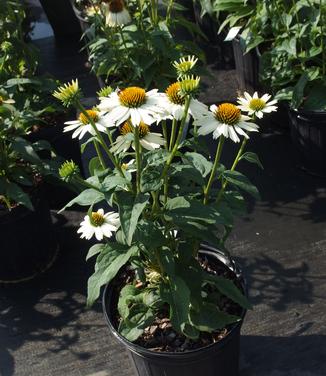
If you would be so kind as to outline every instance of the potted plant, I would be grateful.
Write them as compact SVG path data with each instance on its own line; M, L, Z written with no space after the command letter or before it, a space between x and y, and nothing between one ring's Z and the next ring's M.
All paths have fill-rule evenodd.
M44 141L31 143L24 138L25 133L23 125L24 121L23 115L13 107L13 99L0 97L0 231L2 240L0 270L0 283L12 283L26 280L47 269L52 263L57 253L57 245L54 237L49 207L43 193L42 188L43 183L48 176L55 174L55 167L52 160L40 159L40 153L45 150L51 151L50 145Z
M261 0L255 1L251 0L247 1L241 0L227 0L223 1L208 2L211 14L216 18L219 23L218 34L227 29L227 34L224 40L229 42L232 41L236 72L240 91L249 90L260 90L259 79L259 52L256 48L269 38L269 33L268 29L269 23L269 4ZM208 7L205 1L201 1L203 7Z
M85 109L80 102L81 92L77 81L62 86L53 94L67 106L74 105L81 113L82 118L70 125L73 132L90 134L92 140L98 147L98 156L90 161L89 168L92 176L85 181L81 178L75 164L67 161L60 168L60 177L85 189L65 207L75 204L86 206L88 210L78 230L82 238L91 239L94 235L99 242L90 248L86 259L96 257L95 272L88 280L88 306L99 297L102 285L106 287L103 297L103 307L110 331L129 350L139 375L181 375L196 374L215 375L217 368L223 376L238 375L239 339L241 326L246 310L251 307L246 295L246 288L242 274L224 244L233 226L233 217L245 208L244 192L259 198L258 190L238 169L240 162L248 161L262 166L256 154L244 151L251 132L257 132L259 128L252 120L276 109L269 96L248 99L239 97L240 107L251 116L243 115L239 107L230 103L207 107L196 99L200 78L192 74L197 60L190 56L172 64L177 70L178 80L168 86L164 93L132 86L117 90L100 99L98 106L92 109ZM232 166L225 166L221 163L224 145L230 142L241 143ZM215 157L210 159L203 144L202 135L209 135L215 146ZM195 120L187 138L183 139L186 121L190 116ZM170 137L166 130L166 119L172 119ZM154 131L158 122L162 123L163 135ZM112 169L105 163L104 154L111 160Z
M161 9L157 1L140 1L127 3L122 0L102 1L75 1L80 10L84 9L84 14L92 12L88 19L91 24L86 34L89 57L93 71L99 79L100 86L111 85L121 85L125 82L146 87L155 86L161 88L166 87L173 77L174 72L170 62L177 59L183 54L193 51L203 60L204 56L200 49L190 40L177 41L175 36L177 28L187 29L193 38L201 33L195 24L186 19L176 4L172 1Z
M271 30L273 34L273 41L269 50L261 54L261 75L262 83L271 87L277 98L287 104L291 122L291 132L292 138L299 151L301 158L302 167L314 174L325 176L326 170L326 106L325 93L326 83L325 79L326 67L326 51L325 47L326 39L325 34L326 4L321 2L290 4L285 1L278 0L278 16L274 17Z

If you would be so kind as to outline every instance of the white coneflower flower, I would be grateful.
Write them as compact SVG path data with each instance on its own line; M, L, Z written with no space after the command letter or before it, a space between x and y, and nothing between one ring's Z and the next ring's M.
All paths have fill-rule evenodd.
M200 127L198 133L200 135L206 135L213 132L213 138L216 139L223 134L227 138L231 138L232 141L237 142L241 141L238 136L239 135L243 136L248 139L249 137L245 131L251 132L258 131L259 127L255 124L247 120L251 119L247 116L242 115L240 109L232 103L223 103L218 106L214 105L210 106L210 111L204 116L195 120L194 124Z
M77 120L64 122L69 126L64 127L63 133L64 132L74 131L71 138L77 138L82 139L86 133L89 133L95 137L96 133L85 114L81 113ZM99 111L95 110L86 110L88 115L94 122L98 131L102 132L106 132L106 126L108 126L105 121L103 117L101 116Z
M258 118L262 118L265 113L269 113L277 110L277 106L274 104L277 104L277 100L273 100L269 102L271 95L265 94L261 97L259 97L257 92L254 93L252 97L248 92L244 92L244 97L238 97L238 101L239 107L242 111L247 112L249 116L255 115Z
M140 144L144 149L151 150L158 149L162 144L163 146L165 142L162 136L163 134L150 132L149 126L141 122L139 125L139 140ZM126 152L131 146L134 148L134 137L133 139L134 127L130 123L126 122L120 129L121 135L117 137L115 142L111 149L112 152L118 154L122 152Z
M108 238L112 237L112 232L116 232L120 225L119 214L114 212L109 212L105 214L103 209L100 209L96 212L92 212L91 215L86 215L81 223L77 233L81 233L80 237L89 240L95 235L96 239L100 241L102 240L104 236Z
M87 17L92 17L96 15L96 14L100 14L100 10L101 11L99 6L97 5L89 5L91 6L86 6L84 9L84 11Z
M3 104L14 104L15 102L15 100L8 98L10 99L6 99L0 95L0 106Z
M127 24L131 22L131 18L129 13L124 4L123 0L110 0L112 1L108 1L105 5L104 11L106 16L106 24L111 27L122 26Z
M138 87L128 87L122 90L113 92L106 98L100 98L101 102L97 107L102 111L109 111L106 116L106 120L113 125L118 126L126 121L130 119L133 125L137 126L142 122L149 125L157 121L158 114L166 112L162 106L162 93L158 93L158 89L154 89L147 92L142 88Z
M184 75L188 74L192 71L196 64L198 60L199 59L194 56L186 56L188 57L183 57L178 60L173 62L173 65L177 71L178 77L182 77Z
M180 82L175 82L168 86L165 92L165 102L164 106L166 110L167 114L162 116L161 119L168 118L174 118L177 120L181 120L184 114L185 106L185 96L182 96L180 92ZM191 98L189 108L189 114L194 118L202 117L203 113L207 113L207 106L195 99Z

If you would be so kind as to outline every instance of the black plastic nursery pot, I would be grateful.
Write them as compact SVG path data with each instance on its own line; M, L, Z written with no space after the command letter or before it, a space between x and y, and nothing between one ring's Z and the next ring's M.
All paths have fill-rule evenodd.
M81 30L78 22L75 16L71 5L69 0L39 0L44 10L54 32L56 39L64 40L68 36L75 36L79 39L81 34Z
M259 57L257 51L253 50L245 54L240 41L237 37L232 42L232 44L234 55L236 71L238 82L240 92L241 91L259 90Z
M291 130L291 137L298 151L301 167L308 172L315 175L326 177L326 111L317 111L295 110L290 109L289 111Z
M201 375L210 376L238 376L239 362L240 332L242 324L246 311L244 310L242 314L242 320L232 326L228 333L222 340L202 348L185 352L157 352L146 349L134 343L128 341L119 334L114 324L114 316L115 308L113 283L106 286L103 297L103 307L105 318L110 330L115 337L126 349L134 367L135 375L142 376L187 376L192 375L197 376ZM224 254L217 250L207 246L203 246L200 251L200 255L208 258L217 260L221 262L229 269L233 272L241 284L245 292L246 290L245 282L240 270L236 265L233 260L228 259Z
M83 12L76 7L75 2L74 0L70 0L70 3L74 13L79 22L82 32L84 33L89 29L90 25L89 21L87 21L83 15Z
M21 205L14 208L9 212L0 209L0 233L1 241L0 264L0 283L16 283L25 281L31 279L51 266L56 258L58 251L58 246L55 239L49 206L44 197L41 189L37 189L34 193L32 199L34 207L34 212Z

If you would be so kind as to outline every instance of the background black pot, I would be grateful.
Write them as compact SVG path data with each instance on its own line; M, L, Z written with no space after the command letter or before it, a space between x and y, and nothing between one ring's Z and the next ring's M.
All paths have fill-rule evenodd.
M83 172L83 168L79 140L72 138L72 132L63 132L64 124L65 121L76 118L76 111L72 111L67 114L63 113L56 117L47 125L43 126L27 135L27 139L31 142L35 142L40 140L44 140L49 142L56 153L60 157L64 160L73 160L79 167L82 174ZM71 191L69 185L61 181L52 179L49 184L46 184L46 191L49 204L52 209L60 209L75 196L75 193ZM50 158L50 153L45 152L41 152L39 156L46 158Z
M74 0L70 0L70 3L74 13L79 22L81 30L84 33L89 29L90 25L89 21L84 18L83 12L76 7L75 2Z
M163 353L150 351L126 340L119 334L113 324L115 308L117 303L117 299L114 295L113 283L107 286L104 292L103 299L103 307L106 320L110 329L113 334L126 348L135 368L135 374L141 376L185 376L194 375L217 376L237 376L239 365L239 352L240 332L242 321L234 325L225 338L218 342L203 348L182 353ZM222 262L226 267L233 271L242 285L245 292L245 283L241 273L233 261L228 259L224 254L210 247L203 246L200 252L201 255L205 256L209 259ZM243 317L246 314L244 310Z
M60 40L64 40L67 36L72 37L79 39L81 35L81 29L73 11L71 4L68 0L39 0L44 10L54 32L56 38Z
M319 176L326 177L326 111L316 111L294 110L290 109L289 112L290 119L292 140L297 148L300 159L301 165L304 169L311 173Z
M44 271L53 263L58 251L53 229L49 207L41 189L37 189L34 193L32 199L35 211L32 211L20 205L10 211L0 211L0 234L1 242L0 265L0 283L10 283L23 281L31 278L39 273Z
M247 91L255 91L260 89L259 82L259 58L258 53L255 49L245 54L240 39L236 38L232 41L237 77L240 92Z

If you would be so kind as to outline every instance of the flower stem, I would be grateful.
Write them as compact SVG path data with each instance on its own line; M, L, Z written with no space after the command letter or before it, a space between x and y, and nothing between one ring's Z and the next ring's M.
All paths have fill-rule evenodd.
M97 139L98 137L99 142L105 151L115 167L119 172L122 177L124 177L124 174L122 170L120 165L119 165L114 157L114 156L110 151L104 140L102 136L98 130L93 119L90 117L84 107L78 99L75 104L76 106L80 111L86 117L96 133Z
M248 140L247 138L244 138L240 148L235 159L231 168L231 171L234 171L243 153L245 147ZM216 202L217 204L221 199L223 194L226 187L228 183L227 181L224 181L220 190L217 197Z
M97 141L95 139L93 143L96 150L97 155L98 155L100 162L104 170L106 168L104 159L101 151Z
M169 24L171 16L171 12L173 7L174 0L170 0L168 6L166 16L166 20L165 20L167 24Z
M140 191L140 186L141 168L141 155L140 151L139 132L139 127L137 126L135 127L134 136L134 140L136 156L137 172L136 181L136 185L137 193L141 192Z
M174 118L173 117L172 126L170 141L169 150L171 151L174 145L176 134L177 124L177 120Z
M165 149L169 150L168 149L168 145L167 130L166 122L164 119L162 122L162 126L164 138L165 140L165 145L164 143Z
M167 161L164 167L162 174L162 178L164 181L164 201L166 204L168 192L168 181L167 174L175 155L176 154L183 135L183 132L186 121L188 114L190 103L191 98L188 94L185 99L185 105L183 118L182 118L177 138L175 143L168 160Z
M221 156L225 139L224 135L221 135L219 139L219 142L217 148L214 162L211 173L209 179L208 183L204 190L204 204L207 204L211 187L214 180Z

